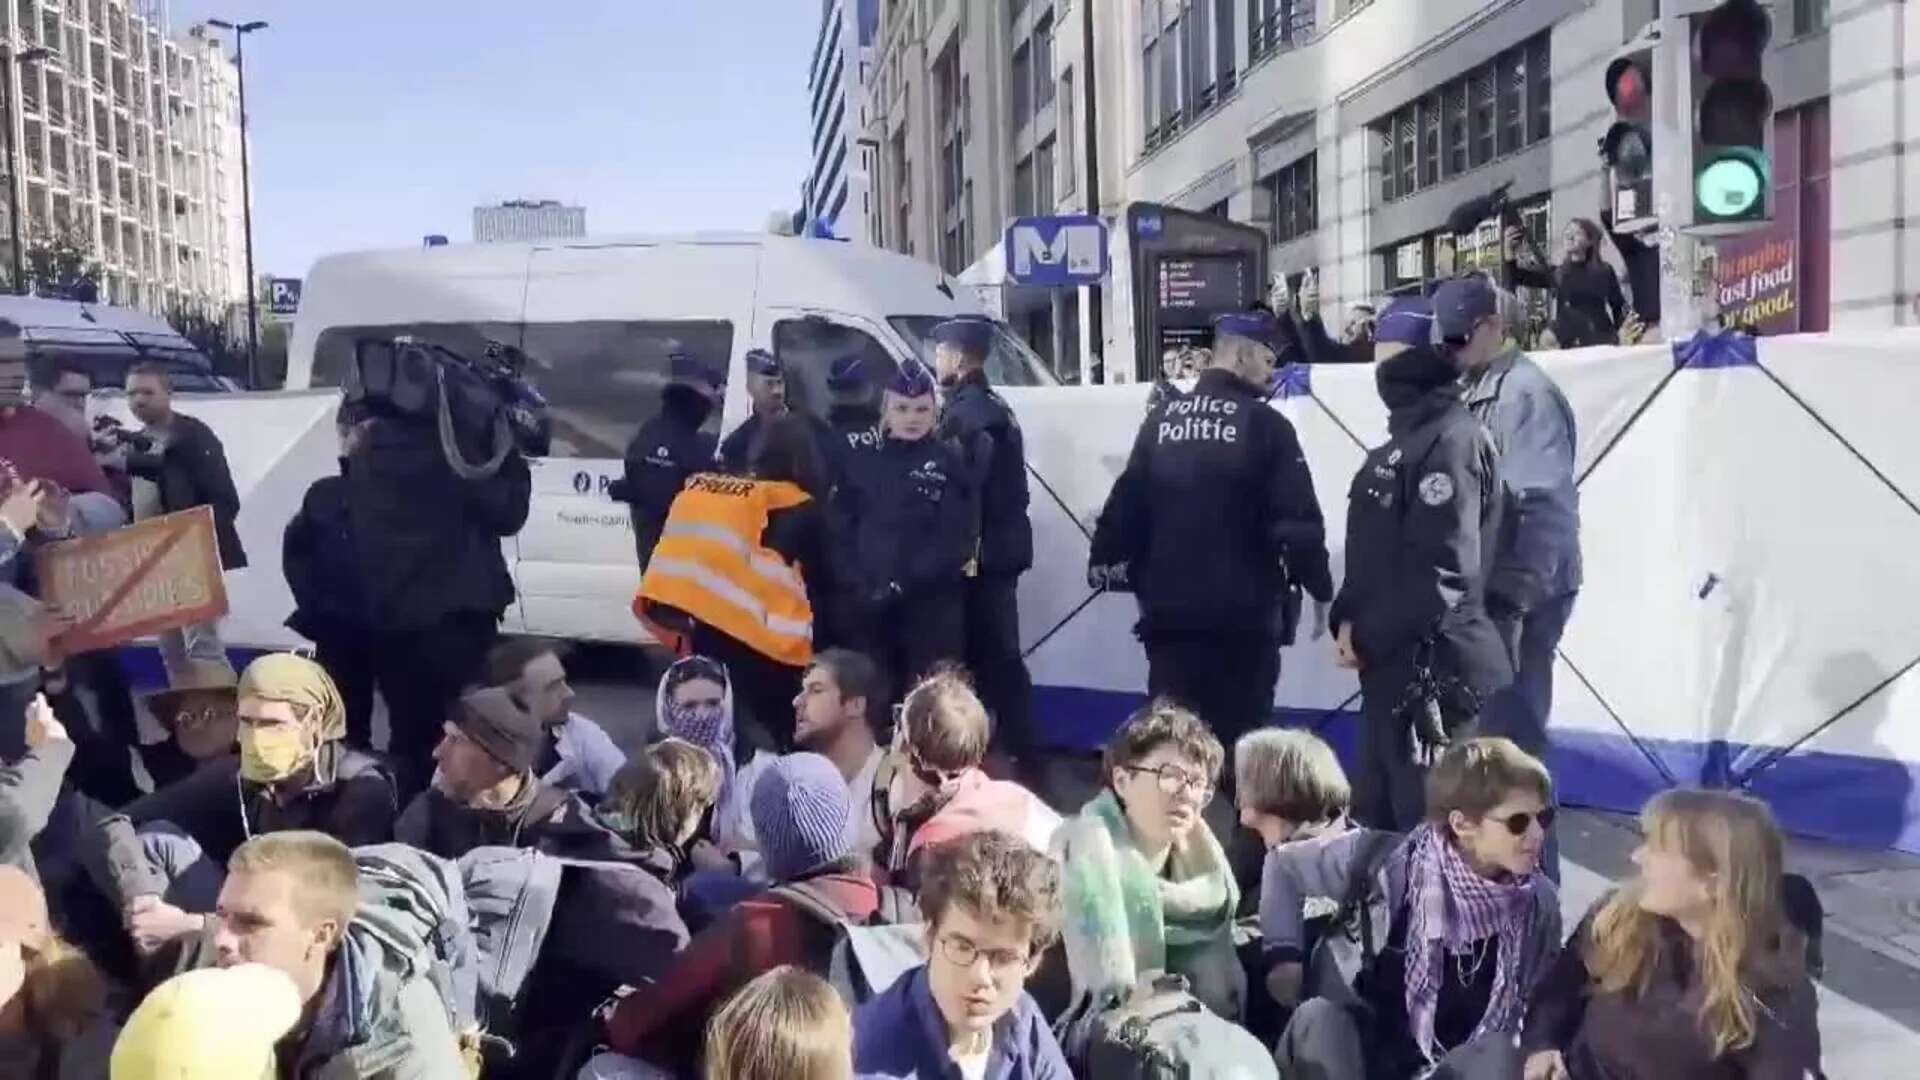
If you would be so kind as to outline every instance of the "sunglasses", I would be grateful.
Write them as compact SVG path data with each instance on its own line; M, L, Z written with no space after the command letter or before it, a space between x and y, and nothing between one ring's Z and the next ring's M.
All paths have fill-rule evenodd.
M1515 837L1524 836L1533 822L1538 821L1543 833L1550 830L1557 816L1557 808L1548 807L1536 814L1518 812L1495 819L1505 826L1508 832Z

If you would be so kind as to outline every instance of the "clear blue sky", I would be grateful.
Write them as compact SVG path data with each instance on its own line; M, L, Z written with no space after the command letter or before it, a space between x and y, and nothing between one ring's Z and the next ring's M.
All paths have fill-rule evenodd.
M257 264L261 272L301 276L317 256L335 251L414 245L431 232L470 241L472 206L518 197L550 197L587 206L590 233L763 228L770 211L795 209L809 162L807 67L818 28L819 0L173 0L170 15L176 33L207 17L272 23L247 39L247 61Z

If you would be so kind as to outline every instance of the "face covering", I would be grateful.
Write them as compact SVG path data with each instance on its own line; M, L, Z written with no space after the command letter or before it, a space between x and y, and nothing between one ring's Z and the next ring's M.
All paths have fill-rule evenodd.
M239 731L241 777L253 783L270 784L285 780L299 770L309 757L305 728L301 725L276 725L266 728L243 724Z

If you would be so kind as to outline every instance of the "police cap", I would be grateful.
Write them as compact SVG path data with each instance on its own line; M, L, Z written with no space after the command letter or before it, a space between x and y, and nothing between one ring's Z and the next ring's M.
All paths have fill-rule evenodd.
M886 386L888 392L904 397L914 398L932 395L935 391L935 382L932 374L922 363L910 359L902 364Z
M779 359L771 352L765 349L753 348L746 353L746 364L748 371L752 374L771 377L782 377L783 367Z
M946 320L934 326L928 335L936 345L944 344L953 346L972 356L983 356L989 351L995 332L995 325L991 319L976 315L965 315Z

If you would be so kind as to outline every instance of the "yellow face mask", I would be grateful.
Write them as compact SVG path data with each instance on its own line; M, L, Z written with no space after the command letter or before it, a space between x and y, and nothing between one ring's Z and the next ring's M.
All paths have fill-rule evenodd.
M250 782L267 784L285 780L305 765L310 756L304 724L278 724L264 727L242 722L239 728L240 760L241 777Z

